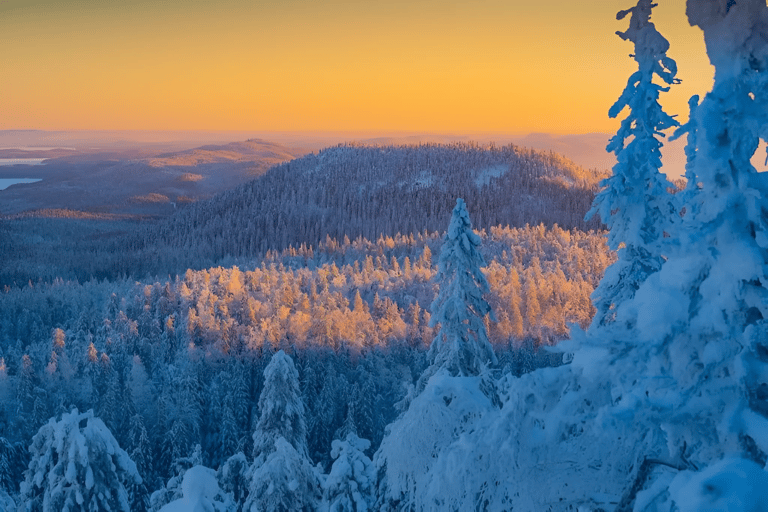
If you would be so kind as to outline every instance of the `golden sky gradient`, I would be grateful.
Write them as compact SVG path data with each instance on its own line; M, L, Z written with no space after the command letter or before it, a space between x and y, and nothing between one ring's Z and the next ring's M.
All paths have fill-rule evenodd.
M628 20L616 21L615 12L633 5L632 0L477 0L460 2L441 0L314 0L0 0L0 129L276 130L352 130L523 133L537 131L561 134L615 131L619 121L607 119L607 110L620 93L636 63L629 57L633 47L613 33L627 28ZM668 112L687 118L687 98L711 89L712 75L700 31L687 25L684 0L659 0L653 20L671 44L669 55L677 61L682 82L662 100Z

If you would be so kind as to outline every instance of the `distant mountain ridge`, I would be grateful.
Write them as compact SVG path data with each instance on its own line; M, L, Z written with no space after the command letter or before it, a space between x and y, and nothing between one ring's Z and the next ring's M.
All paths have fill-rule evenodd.
M153 154L146 148L135 148L125 153L105 152L97 148L91 152L84 150L55 150L48 155L53 158L38 167L24 166L0 167L0 177L44 178L32 186L16 187L3 191L0 214L34 216L34 211L53 210L77 210L89 213L147 216L168 216L174 212L173 204L196 201L234 187L264 173L274 165L294 158L305 153L271 142L254 139L222 145L209 145L186 150ZM22 152L18 150L7 150L7 155L47 155L42 152Z
M73 148L0 148L0 158L5 159L47 158L58 158L74 154L76 150Z
M270 166L296 157L303 154L278 144L258 139L251 139L241 142L235 142L223 145L205 145L197 148L171 153L162 154L155 157L147 159L148 163L154 167L163 166L189 166L227 162L247 162L258 161L263 165Z
M261 177L204 201L193 203L159 224L148 227L127 243L147 261L157 262L170 258L161 268L199 268L216 264L225 258L248 258L291 246L314 245L328 237L339 239L362 237L375 239L382 235L443 231L456 197L464 197L476 228L483 229L498 225L518 226L544 224L585 230L599 226L597 219L587 223L584 219L603 175L582 168L556 153L530 150L511 145L501 147L468 143L395 146L340 145L275 166Z

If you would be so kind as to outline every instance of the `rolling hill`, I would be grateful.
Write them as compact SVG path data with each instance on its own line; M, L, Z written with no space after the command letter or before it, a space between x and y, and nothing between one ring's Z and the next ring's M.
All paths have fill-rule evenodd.
M42 182L13 186L1 192L0 215L48 216L51 210L70 210L94 213L145 216L167 216L173 213L178 203L186 203L210 197L261 175L274 165L295 158L304 152L262 140L249 140L230 144L202 146L198 148L157 154L146 149L114 150L55 150L51 152L29 151L20 153L30 158L52 156L43 165L0 167L0 177L17 178L42 178ZM10 155L16 155L19 150L5 150Z
M415 146L374 146L351 144L337 146L275 166L261 177L207 200L191 204L163 222L148 227L128 241L129 253L141 255L134 265L148 272L159 270L152 266L179 271L218 264L223 258L252 258L271 250L314 245L328 237L339 239L362 237L374 239L382 235L444 230L456 197L465 198L477 228L484 229L498 225L518 226L544 224L584 230L600 226L597 220L587 223L583 219L590 206L601 176L593 171L587 171L555 153L522 149L512 145L501 147L456 142L449 145L427 144Z

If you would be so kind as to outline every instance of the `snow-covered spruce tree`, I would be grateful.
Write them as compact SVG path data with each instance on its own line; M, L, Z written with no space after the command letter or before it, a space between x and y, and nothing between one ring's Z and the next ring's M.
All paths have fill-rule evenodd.
M478 250L480 238L473 232L464 201L458 198L442 248L436 280L440 283L440 291L432 306L431 326L440 323L440 330L432 343L428 355L430 365L421 376L407 410L387 428L387 433L373 458L377 473L377 507L381 510L429 510L452 509L443 501L427 498L426 490L434 485L431 480L437 476L430 471L441 452L475 426L495 405L499 405L495 387L485 371L490 363L496 364L496 358L487 336L484 319L492 310L482 295L488 292L488 284L480 268L485 264Z
M169 424L163 438L163 459L170 462L169 466L175 465L177 460L187 458L201 440L202 408L203 399L200 376L200 366L188 349L181 355L178 368L170 367L168 377L170 384Z
M308 456L307 443L307 434L305 420L305 410L299 387L299 376L292 359L282 350L274 354L264 371L264 382L258 404L260 416L253 435L254 446L253 456L257 464L265 459L275 448L275 441L280 437L284 438L303 456Z
M125 485L142 482L135 465L100 419L94 416L92 410L81 414L75 409L63 415L58 422L53 418L34 436L30 450L32 458L21 487L20 503L24 512L42 512L111 510L130 512L129 498Z
M685 149L686 160L685 171L686 186L684 190L676 194L678 209L683 215L688 215L689 219L695 214L687 210L694 206L697 200L698 188L698 181L695 170L695 164L697 148L697 133L698 127L697 110L700 99L699 95L694 95L689 100L689 119L685 124L678 127L669 141L673 141L685 134L687 138Z
M323 485L324 490L323 501L324 509L330 512L367 512L373 505L373 495L375 488L375 472L372 462L364 453L370 446L370 441L359 438L354 432L349 432L343 440L336 439L332 443L331 455L335 460L330 471Z
M213 444L217 451L212 454L216 465L223 462L231 455L243 450L243 446L251 444L247 442L249 426L249 405L250 401L248 390L249 384L246 366L235 357L230 357L227 363L226 370L220 374L220 416L221 420L219 429Z
M440 329L432 342L428 352L429 369L423 374L421 387L425 386L427 380L440 369L445 369L452 376L478 376L490 364L495 364L497 360L488 338L484 321L485 316L492 313L490 305L482 296L490 292L487 280L480 269L485 266L485 260L478 250L482 240L473 230L464 200L458 197L444 240L438 264L438 272L435 278L441 288L431 307L430 327L440 325Z
M387 427L387 431L373 459L377 474L376 509L387 511L458 510L475 509L464 504L460 506L444 500L440 493L430 495L428 491L445 478L465 471L473 475L473 482L479 478L500 478L505 482L509 479L501 473L492 477L490 472L478 471L479 467L485 467L497 457L496 453L487 454L485 459L479 461L471 456L460 462L455 461L446 471L434 471L434 466L454 444L465 447L473 446L484 440L475 438L472 434L486 418L496 417L498 411L482 389L482 377L453 377L444 372L438 372L430 379L425 388L410 403L406 411ZM461 479L453 486L465 487L467 480ZM504 474L509 471L507 455L504 459ZM508 439L497 444L497 451L505 442L509 444ZM472 460L473 464L466 464L466 460Z
M132 484L127 487L131 508L133 512L144 512L148 509L150 495L147 484L152 481L151 477L149 461L151 460L151 444L145 426L144 428L143 419L140 414L135 414L131 417L127 445L126 447L130 457L136 464L137 470L142 477L143 482L139 484Z
M181 484L181 497L163 506L158 512L231 512L236 508L232 500L232 496L221 489L216 478L216 472L209 468L197 464L185 472Z
M267 512L298 510L314 510L319 506L320 490L319 478L308 456L304 410L299 387L299 376L292 359L282 350L274 354L264 371L264 384L259 400L260 416L253 435L254 445L254 461L248 473L249 487L243 510L250 512L262 511Z
M283 437L278 437L274 443L274 448L260 465L254 464L249 474L250 484L248 497L243 508L246 512L291 512L296 511L315 512L320 507L320 484L316 470L307 458L301 454Z
M599 376L609 385L610 401L597 413L602 425L612 423L614 435L622 434L622 444L637 453L620 506L621 510L668 510L682 507L673 491L690 470L711 465L725 457L744 457L764 466L768 458L768 219L768 182L750 163L761 138L768 139L768 8L763 0L688 0L688 21L704 31L708 54L716 70L713 89L692 112L688 135L694 135L695 152L689 147L687 177L694 182L686 191L685 215L678 231L680 246L669 251L667 261L641 284L632 299L624 302L617 314L617 326L603 328L594 324L573 360L574 369L584 375ZM634 329L621 328L631 319L636 321Z
M0 437L0 510L6 510L11 511L16 509L15 506L14 498L18 497L19 485L25 467L24 454L25 451L21 443L11 443L5 437Z
M4 489L0 489L0 510L6 510L11 511L16 510L16 505L13 499Z
M183 486L184 476L187 471L193 467L202 465L202 450L199 444L194 447L192 454L187 457L180 457L174 460L171 470L173 475L164 486L152 493L149 500L149 512L157 512L166 505L183 497Z
M247 474L250 466L244 453L239 452L227 459L219 468L217 474L217 479L221 488L232 496L233 501L237 506L236 511L241 512L248 486Z
M639 0L636 6L618 13L617 20L630 15L630 27L624 32L616 32L620 37L634 43L634 58L638 64L638 70L630 76L626 87L619 98L609 110L609 117L616 118L627 106L630 112L622 121L619 130L611 139L606 149L618 157L611 176L600 183L604 188L597 196L587 218L597 213L609 228L608 245L613 250L618 250L618 260L609 267L593 295L593 302L597 310L593 321L599 324L610 323L614 318L615 308L624 301L632 297L639 286L649 275L659 270L666 252L664 232L670 233L676 209L674 200L668 189L674 186L658 171L662 166L660 148L664 130L678 125L674 118L664 112L658 101L660 93L670 89L653 82L656 77L668 85L678 83L676 62L666 55L669 44L650 20L653 5L652 0Z
M648 346L649 364L645 383L632 389L631 401L651 406L665 431L670 452L682 451L697 468L731 455L754 460L763 467L768 459L768 238L768 180L750 164L761 139L768 140L768 8L764 0L689 0L686 8L689 22L703 30L709 58L715 69L715 84L695 111L697 149L692 168L698 186L693 191L679 253L672 254L660 272L637 292L636 306L644 344Z
M12 443L3 437L0 437L0 491L5 491L12 496L18 493L18 483L21 479L22 474L24 470L24 461L22 445L19 443Z

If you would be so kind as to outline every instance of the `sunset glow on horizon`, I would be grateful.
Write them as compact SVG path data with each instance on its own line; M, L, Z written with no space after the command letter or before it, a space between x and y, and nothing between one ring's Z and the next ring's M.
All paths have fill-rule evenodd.
M585 3L562 0L535 2L488 0L461 3L432 0L374 2L285 0L277 3L254 0L123 1L119 4L94 0L0 0L0 61L5 63L0 86L0 129L79 130L240 130L291 131L336 130L462 132L546 132L559 134L615 131L619 121L609 119L606 113L637 66L629 56L633 47L614 33L627 28L628 20L615 20L616 11L632 6L632 1L599 0ZM686 120L688 97L709 91L713 79L700 30L689 27L682 0L660 0L652 19L671 44L669 55L677 61L682 82L662 97L667 111Z

